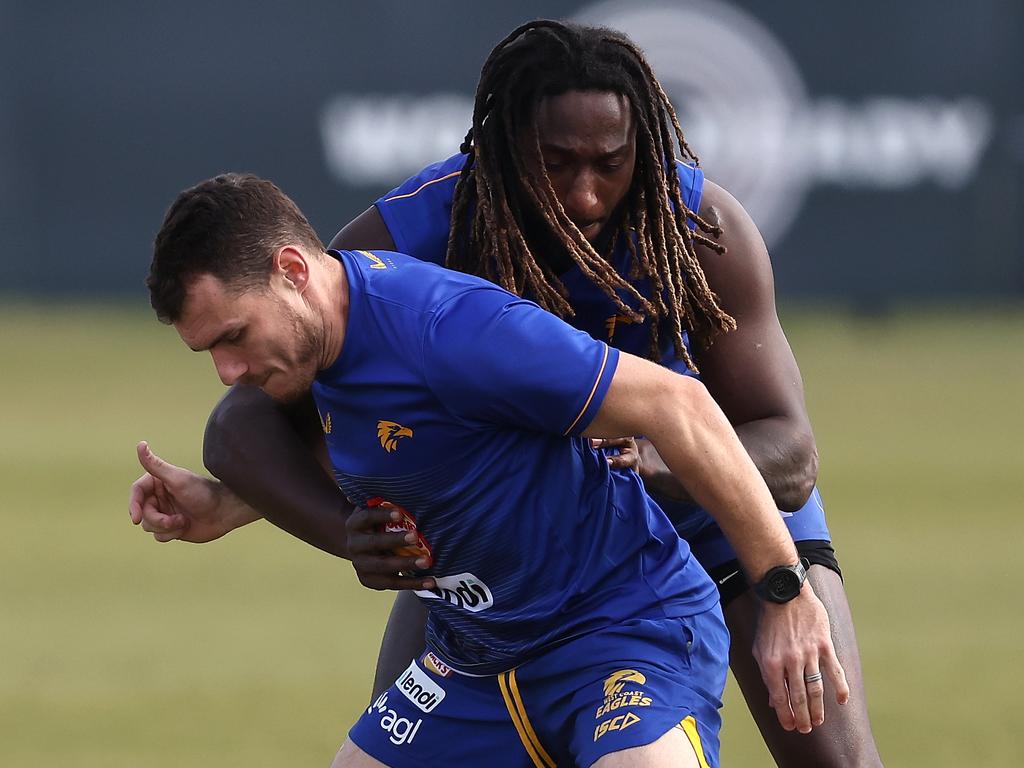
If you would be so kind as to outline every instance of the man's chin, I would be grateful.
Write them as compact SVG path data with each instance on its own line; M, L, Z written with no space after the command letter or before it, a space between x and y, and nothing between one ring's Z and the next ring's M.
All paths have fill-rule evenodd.
M297 402L303 398L309 391L308 389L277 390L273 388L261 387L261 390L275 401L284 405L289 405Z
M267 395L277 402L285 405L294 403L304 398L309 392L311 388L311 384L303 386L302 384L295 386L295 382L286 380L282 382L285 377L278 375L271 375L259 388ZM294 386L280 386L282 383L286 384L291 384Z

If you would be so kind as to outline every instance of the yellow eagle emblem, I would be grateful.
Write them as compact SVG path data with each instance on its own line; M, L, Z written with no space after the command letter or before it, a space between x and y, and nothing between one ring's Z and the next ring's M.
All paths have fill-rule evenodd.
M637 670L629 669L624 669L614 673L607 678L604 683L604 694L607 699L620 693L626 682L632 682L641 685L646 683L646 676Z
M392 452L397 448L397 444L400 438L413 436L412 430L395 422L386 420L380 420L377 424L378 436L382 446L387 452Z
M608 336L607 338L608 342L612 341L618 323L628 324L632 324L637 321L626 315L616 314L606 319L605 324Z
M388 268L383 260L375 254L369 251L359 250L357 252L367 257L372 263L370 267L372 269L379 270Z

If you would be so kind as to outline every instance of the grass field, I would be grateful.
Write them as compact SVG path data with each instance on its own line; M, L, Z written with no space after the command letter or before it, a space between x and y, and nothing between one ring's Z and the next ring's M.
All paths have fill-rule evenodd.
M261 523L209 545L157 545L128 523L127 487L138 474L133 445L144 438L169 460L198 468L204 418L222 390L207 356L189 353L175 335L141 309L59 309L27 306L0 311L0 524L0 766L325 766L366 700L380 634L391 596L361 589L349 567ZM871 320L811 311L785 314L789 335L801 362L822 459L820 480L857 624L875 733L888 766L1023 766L1024 623L1020 548L1024 537L1024 311L983 312L928 311ZM728 766L771 765L732 688L726 702L723 757Z

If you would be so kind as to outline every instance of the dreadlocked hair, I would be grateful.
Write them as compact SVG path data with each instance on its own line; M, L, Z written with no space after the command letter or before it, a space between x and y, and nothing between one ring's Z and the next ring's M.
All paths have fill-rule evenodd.
M527 294L542 307L564 318L573 316L566 289L550 266L533 254L522 229L523 213L529 208L539 213L580 271L612 299L620 313L636 323L650 317L650 358L659 361L659 325L667 320L677 357L696 370L682 337L685 330L705 347L717 333L735 329L735 320L720 308L696 257L695 244L701 244L722 255L726 249L712 239L721 236L721 229L698 216L684 204L675 167L676 142L684 158L699 162L685 140L674 109L641 51L624 34L611 30L538 19L518 27L495 47L483 66L475 98L472 125L460 149L467 157L455 189L446 264L451 268L481 276L518 295ZM554 191L542 159L536 117L540 100L572 90L616 92L629 101L636 130L636 168L624 211L611 243L624 237L632 254L628 279L621 276L605 256L598 253L569 218ZM645 297L632 283L646 277L652 294Z

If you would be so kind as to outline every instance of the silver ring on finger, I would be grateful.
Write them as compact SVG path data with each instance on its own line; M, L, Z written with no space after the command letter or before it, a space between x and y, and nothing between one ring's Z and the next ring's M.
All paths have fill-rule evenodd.
M804 676L805 684L809 684L820 681L824 678L821 672L817 672L812 674Z

